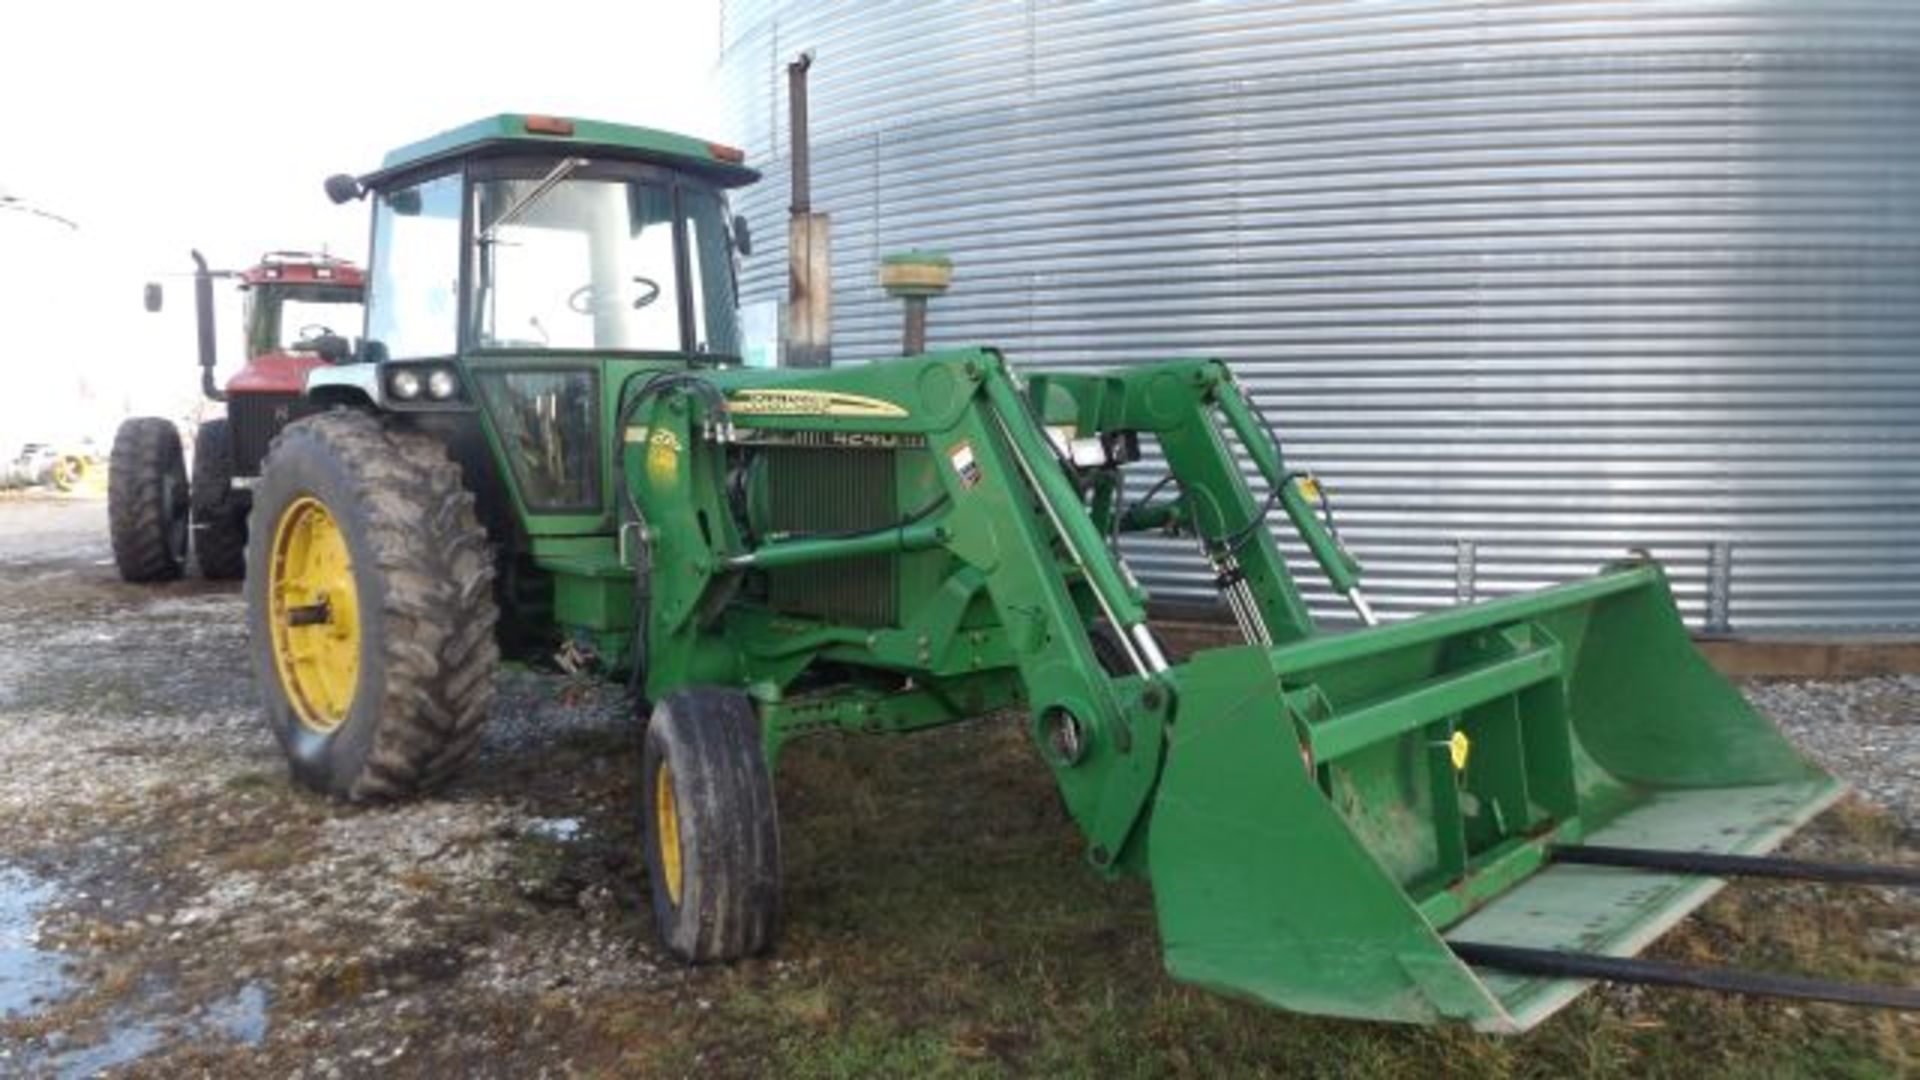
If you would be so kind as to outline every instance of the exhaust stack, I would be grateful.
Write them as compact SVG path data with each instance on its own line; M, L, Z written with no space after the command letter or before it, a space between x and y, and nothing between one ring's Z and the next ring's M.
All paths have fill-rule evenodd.
M215 275L200 252L196 250L190 252L196 266L194 277L199 363L202 369L201 378L203 395L209 400L223 403L228 395L217 386L214 374L216 359L216 334L212 280Z
M807 100L807 74L812 62L812 52L804 52L788 65L790 117L792 198L789 227L789 285L786 327L786 365L793 367L825 367L831 364L832 287L829 215L812 211L810 193L810 155Z

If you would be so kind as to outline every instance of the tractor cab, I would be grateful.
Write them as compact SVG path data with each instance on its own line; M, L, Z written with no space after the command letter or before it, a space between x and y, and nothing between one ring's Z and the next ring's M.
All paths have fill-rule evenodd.
M314 341L325 334L359 329L364 273L353 262L329 255L290 251L274 251L263 254L257 264L237 274L245 299L245 322L248 359L276 353L315 352Z
M275 250L264 254L256 265L237 273L244 299L245 366L228 381L227 392L299 393L308 371L326 361L346 355L345 340L361 326L363 272L353 263L327 255Z
M255 475L271 441L287 423L312 410L302 395L311 372L350 357L349 337L362 321L364 273L356 264L329 255L283 250L266 252L255 265L241 271L212 271L198 251L193 253L203 391L210 400L226 402L233 476L244 477ZM217 355L212 282L216 277L236 280L243 297L244 364L218 389L213 378Z
M688 137L614 123L511 114L481 120L396 150L371 175L332 177L327 190L339 202L368 197L374 210L366 326L357 364L314 373L308 393L318 400L362 402L395 412L468 414L509 469L501 499L531 536L610 535L615 507L607 440L624 384L651 371L738 364L741 348L736 301L734 252L746 248L744 222L729 217L724 192L757 179L736 149Z

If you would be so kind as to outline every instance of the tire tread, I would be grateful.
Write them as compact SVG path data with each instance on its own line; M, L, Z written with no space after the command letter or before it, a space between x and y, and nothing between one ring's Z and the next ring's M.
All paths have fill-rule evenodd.
M150 416L126 420L117 431L111 453L109 479L109 529L115 561L122 580L132 583L149 583L180 578L184 561L171 549L163 475L179 469L182 482L185 478L178 431L170 421Z
M379 641L384 650L385 685L369 689L380 700L372 742L354 775L326 777L327 790L356 802L392 801L420 794L447 781L478 747L493 695L499 652L494 632L499 617L492 587L494 571L485 531L475 515L475 501L442 444L431 437L357 410L340 409L296 421L273 440L262 473L270 472L277 456L298 451L300 443L317 442L315 449L336 459L353 480L383 601L377 614L363 611L361 619L380 618ZM263 567L270 524L255 520L251 566Z

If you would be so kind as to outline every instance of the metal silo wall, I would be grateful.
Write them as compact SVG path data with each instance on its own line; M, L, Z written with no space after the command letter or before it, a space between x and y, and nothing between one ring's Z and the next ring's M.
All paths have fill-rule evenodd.
M749 299L784 290L785 61L813 49L815 204L835 215L836 356L843 362L895 352L900 312L873 284L880 254L912 245L945 248L956 258L955 289L931 308L934 344L995 343L1023 366L1083 366L1191 354L1222 356L1255 388L1294 460L1330 480L1343 533L1367 566L1374 603L1389 617L1566 580L1642 546L1667 562L1690 624L1705 625L1712 546L1727 545L1731 627L1737 634L1913 631L1920 615L1920 229L1920 6L1908 3L1097 3L727 4L722 65L735 131L769 179L737 200L766 244L742 271ZM1157 598L1211 598L1187 543L1149 540L1130 551ZM1317 614L1345 613L1300 563Z

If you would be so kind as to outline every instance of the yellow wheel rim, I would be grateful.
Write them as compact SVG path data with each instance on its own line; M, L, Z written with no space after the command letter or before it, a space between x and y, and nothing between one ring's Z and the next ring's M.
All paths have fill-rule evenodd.
M286 508L275 527L267 587L271 641L279 679L302 725L322 735L342 724L352 704L359 667L360 629L352 564L345 539L333 515L320 500L304 495Z
M657 771L654 787L654 817L661 872L664 886L672 903L677 907L681 900L683 870L673 778L670 767L663 762Z
M51 479L57 490L64 491L71 491L78 487L86 477L87 468L85 460L76 456L63 456L55 464Z

